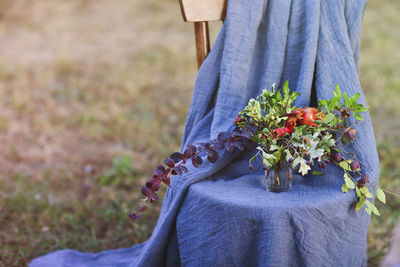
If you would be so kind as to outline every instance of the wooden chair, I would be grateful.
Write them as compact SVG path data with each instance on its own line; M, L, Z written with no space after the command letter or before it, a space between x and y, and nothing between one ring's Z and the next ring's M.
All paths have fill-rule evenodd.
M199 68L204 60L208 54L210 50L209 32L208 23L210 21L222 21L225 19L226 11L227 0L179 0L183 18L185 22L194 22L194 30L195 34L196 48L198 67Z

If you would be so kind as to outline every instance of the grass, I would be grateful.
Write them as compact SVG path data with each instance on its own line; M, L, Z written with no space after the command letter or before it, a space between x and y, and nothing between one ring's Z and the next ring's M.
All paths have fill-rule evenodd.
M360 76L362 85L370 107L380 160L381 183L385 188L398 193L400 192L399 168L400 164L400 123L398 119L400 115L400 53L396 48L400 41L400 19L395 13L400 7L400 3L396 1L369 1L364 19L364 26L362 36L362 44L360 66ZM393 229L399 217L400 205L400 199L395 197L389 197L388 205L378 205L382 215L378 217L373 217L369 228L368 243L369 266L378 266L382 258L387 252L389 247Z
M68 1L54 0L22 1L0 0L0 26L0 179L0 266L23 266L33 258L56 249L69 247L87 251L96 251L127 246L144 241L149 237L156 222L160 206L150 209L141 224L132 223L125 215L137 205L139 187L151 173L152 167L172 151L178 148L196 74L194 42L192 25L183 23L177 1L171 0L122 1L90 0ZM400 6L397 0L378 1L370 0L365 14L360 67L360 78L370 106L381 163L381 179L384 187L400 193L399 168L400 92L400 53L397 49L400 37L400 19L396 13ZM372 219L368 237L369 266L376 266L388 249L392 230L399 215L400 199L391 197L388 205L379 207L383 216Z

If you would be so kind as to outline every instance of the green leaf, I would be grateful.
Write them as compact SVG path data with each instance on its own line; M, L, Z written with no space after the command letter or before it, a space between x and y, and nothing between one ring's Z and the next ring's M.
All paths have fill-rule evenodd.
M320 171L315 171L315 169L312 173L312 175L316 176L321 175L325 174L324 173Z
M357 185L355 189L356 195L358 198L361 197L361 193L359 187L358 189Z
M353 100L357 100L360 96L360 93L355 93L352 97Z
M376 193L376 195L378 199L379 200L383 203L386 204L386 197L384 192L381 188L377 188Z
M252 163L254 161L258 154L255 154L249 161L249 163Z
M274 159L275 157L275 162L276 162L280 161L282 154L282 148L279 148L278 150L273 153Z
M375 205L370 202L369 200L365 200L365 203L367 207L371 209L372 213L378 216L380 216L380 214L378 210L375 206Z
M268 148L272 151L278 150L279 148L277 145L271 144L270 148Z
M284 84L282 90L284 94L285 99L289 97L290 90L289 89L289 83L287 79Z
M264 151L261 147L257 147L258 150L261 151L263 160L263 164L267 167L271 167L276 163L275 160L276 159L274 155L277 153L271 154L270 154Z
M276 95L276 99L279 101L282 101L283 97L282 99L282 93L281 95L280 91L277 91Z
M329 102L328 107L328 111L330 111L334 109L336 105L336 101L333 99L332 98Z
M271 92L274 93L275 93L276 89L276 83L273 83L271 86ZM265 91L270 92L268 90Z
M368 205L367 207L366 205L365 210L367 213L367 214L371 215L372 214L372 210Z
M328 113L325 118L325 122L328 124L330 124L336 117L336 115L332 113Z
M307 151L310 157L310 158L314 159L322 156L323 155L325 150L321 148L317 148L317 144L318 145L320 140L316 137L320 134L318 132L314 134L315 136L315 137L313 136L309 138L310 143L310 147L309 147L308 151Z
M347 173L344 173L344 179L346 184L349 189L355 189L355 185L354 183L348 175Z
M343 193L345 193L349 191L349 189L346 184L343 184L341 189Z
M263 141L263 140L257 136L253 135L251 135L250 138L251 140L259 144L264 142Z
M347 171L351 171L349 164L347 161L343 161L339 163L339 166L343 169Z
M287 163L288 161L289 163L290 159L293 159L293 156L291 154L289 149L285 149L284 152L286 155L285 160L286 158Z
M358 212L364 205L365 197L363 196L361 196L355 207L356 212Z
M363 121L365 119L358 113L354 113L354 118L360 121Z
M323 111L327 111L327 108L328 104L327 100L319 100L318 110Z
M335 140L332 135L333 134L328 134L324 136L323 137L321 140L321 144L324 146L328 147L328 148L333 146L335 144Z
M295 158L292 164L293 169L297 167L297 165L301 162L302 158L300 157L296 157L298 158Z
M367 186L365 186L360 189L361 193L362 193L368 198L372 198L373 196L371 192L370 191Z
M340 99L342 95L340 89L339 85L337 84L336 83L335 88L334 96L338 98L339 99Z
M341 139L340 139L343 144L346 145L347 145L348 141L349 143L349 139L347 139L345 135L342 135Z

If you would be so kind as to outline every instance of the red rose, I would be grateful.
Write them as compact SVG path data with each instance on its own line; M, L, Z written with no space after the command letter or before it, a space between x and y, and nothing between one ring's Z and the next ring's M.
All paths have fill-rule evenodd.
M283 129L285 133L291 134L293 131L293 127L286 127Z
M279 136L284 136L285 134L285 133L284 129L280 128L278 128L272 131L275 133Z

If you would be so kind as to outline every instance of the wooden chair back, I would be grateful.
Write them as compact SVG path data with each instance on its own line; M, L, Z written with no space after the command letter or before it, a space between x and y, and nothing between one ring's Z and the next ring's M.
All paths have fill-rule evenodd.
M182 14L185 22L194 22L194 29L195 37L198 69L208 54L210 50L209 32L208 23L210 21L222 21L225 19L226 11L227 0L179 0Z

